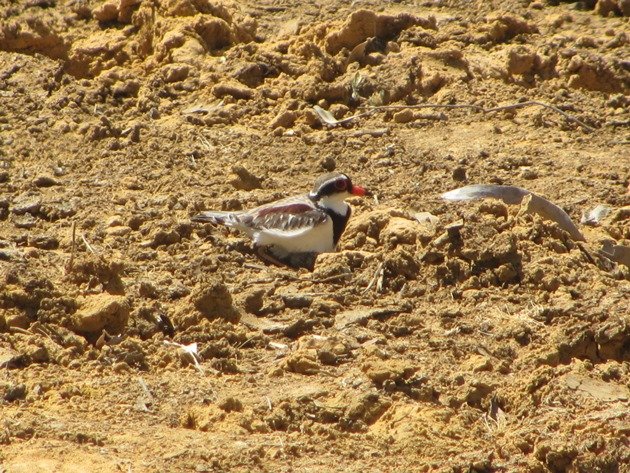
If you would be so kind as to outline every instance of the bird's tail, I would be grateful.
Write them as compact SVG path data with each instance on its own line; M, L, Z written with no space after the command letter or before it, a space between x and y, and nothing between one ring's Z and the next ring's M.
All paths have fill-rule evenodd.
M218 224L223 225L234 225L237 221L236 215L234 212L212 211L205 211L191 217L191 220L195 222L210 223Z
M211 210L212 211L202 212L194 215L190 218L193 222L212 223L220 225L224 225L229 220L232 215L232 212L223 212Z

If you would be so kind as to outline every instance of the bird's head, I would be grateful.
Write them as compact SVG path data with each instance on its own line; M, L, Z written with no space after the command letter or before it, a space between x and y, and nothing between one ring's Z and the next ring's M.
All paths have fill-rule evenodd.
M343 199L353 196L365 196L371 194L364 188L353 184L351 180L346 174L340 173L330 173L320 177L315 181L314 186L310 194L311 198L318 200L323 197L330 197L337 196Z
M313 188L309 195L312 200L343 214L347 206L343 201L352 196L363 196L372 195L365 188L353 184L351 180L346 174L340 173L331 173L322 176L315 181Z

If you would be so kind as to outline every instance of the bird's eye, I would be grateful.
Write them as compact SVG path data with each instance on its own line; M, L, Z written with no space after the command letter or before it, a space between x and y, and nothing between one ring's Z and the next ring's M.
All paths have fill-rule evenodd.
M335 188L340 191L346 190L347 188L347 182L344 180L339 180L335 181Z

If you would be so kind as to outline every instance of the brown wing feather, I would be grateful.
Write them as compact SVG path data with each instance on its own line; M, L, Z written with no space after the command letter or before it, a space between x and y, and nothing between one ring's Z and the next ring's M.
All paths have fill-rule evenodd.
M246 215L241 221L247 220L249 225L256 229L274 229L287 231L291 231L325 222L328 217L327 214L305 203L293 202L288 202L284 205L275 205L261 208L255 213Z

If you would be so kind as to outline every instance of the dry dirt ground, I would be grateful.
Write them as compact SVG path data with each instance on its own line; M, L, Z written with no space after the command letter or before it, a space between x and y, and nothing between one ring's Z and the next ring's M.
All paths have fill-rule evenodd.
M0 472L162 472L251 471L630 472L630 270L605 258L599 251L603 239L630 245L629 179L630 3L625 0L572 3L536 1L319 1L269 0L223 3L206 0L3 0L0 17ZM246 238L225 229L190 223L190 216L202 209L239 209L308 190L315 177L335 168L374 191L378 199L351 199L354 212L338 253L320 256L313 272L267 266L255 257ZM548 197L578 222L582 211L604 203L613 211L598 227L581 227L587 242L576 242L555 223L496 201L445 203L439 194L470 183L513 184ZM317 104L340 120L378 106L473 104L483 109L531 100L551 104L571 117L537 106L497 112L451 108L380 108L334 128L323 125L312 107Z

